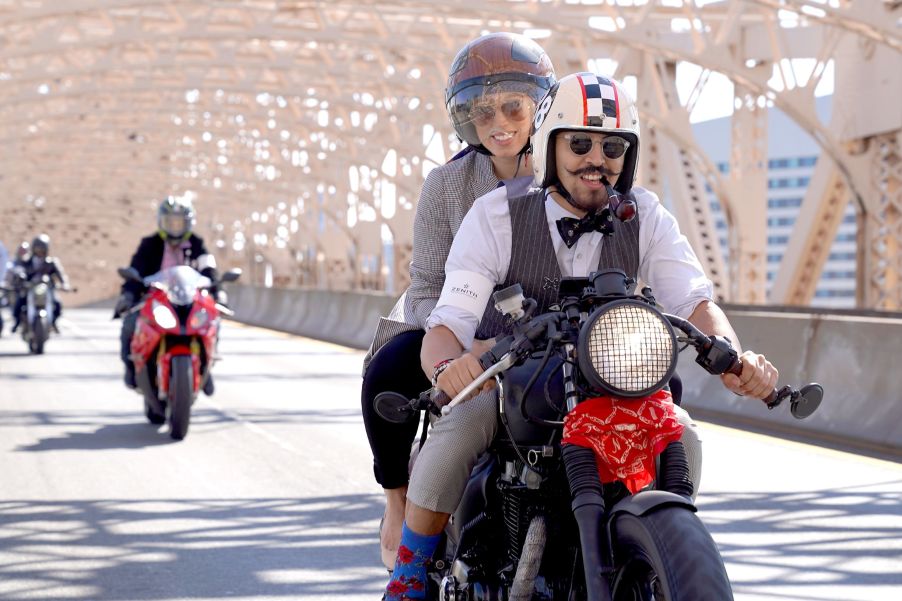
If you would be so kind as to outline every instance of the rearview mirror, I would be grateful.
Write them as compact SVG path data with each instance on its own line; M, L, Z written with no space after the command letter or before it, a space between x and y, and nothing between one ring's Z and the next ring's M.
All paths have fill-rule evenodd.
M377 414L385 420L397 424L407 423L412 419L416 419L416 415L417 411L412 407L410 401L405 396L395 392L386 391L377 395L374 400L374 408Z
M808 417L816 411L821 403L824 391L822 386L816 383L812 383L801 387L799 397L791 401L791 414L798 419L804 419Z
M139 273L135 268L131 267L125 268L121 267L117 269L118 274L124 279L130 281L138 282L143 284L143 280Z
M242 269L233 269L224 273L221 278L221 282L233 282L239 279L242 274Z

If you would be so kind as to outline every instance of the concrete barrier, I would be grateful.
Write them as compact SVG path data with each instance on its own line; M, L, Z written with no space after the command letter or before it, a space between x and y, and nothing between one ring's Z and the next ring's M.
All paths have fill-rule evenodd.
M339 292L311 289L287 289L237 285L228 285L229 304L236 313L234 319L241 322L327 341L359 349L368 349L380 316L387 314L395 303L396 297L380 293L354 292Z
M681 355L679 372L684 382L684 405L695 417L730 421L772 432L836 443L902 459L902 367L896 360L902 341L902 317L860 312L781 311L737 306L725 308L745 348L763 353L780 369L780 384L801 385L815 380L826 388L821 408L805 421L792 418L786 405L770 412L759 400L737 397L723 388L718 377L711 376L695 364L691 348ZM238 321L364 349L368 348L380 316L388 314L396 298L381 293L336 292L308 289L283 289L230 285L227 290Z
M815 414L804 420L798 420L790 416L788 403L770 411L759 401L735 396L724 389L717 378L708 374L694 363L695 354L688 350L681 355L679 372L684 382L684 406L697 417L712 416L750 425L772 432L855 446L867 451L902 459L902 367L897 363L898 350L902 344L902 317L880 317L874 314L763 311L759 308L730 307L726 311L744 347L765 354L780 371L780 385L791 384L797 386L813 381L824 385L824 402Z

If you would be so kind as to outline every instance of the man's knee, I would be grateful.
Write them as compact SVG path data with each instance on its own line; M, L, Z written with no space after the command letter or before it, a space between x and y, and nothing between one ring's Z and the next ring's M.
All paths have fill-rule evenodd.
M429 510L447 513L453 512L463 492L469 475L479 456L488 449L494 436L496 425L496 391L481 394L454 408L451 413L438 420L416 461L411 478L408 496L412 501Z

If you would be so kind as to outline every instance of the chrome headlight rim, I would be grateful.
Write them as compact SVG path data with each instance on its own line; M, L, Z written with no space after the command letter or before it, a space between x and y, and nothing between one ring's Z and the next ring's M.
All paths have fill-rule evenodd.
M593 311L583 324L580 330L577 346L577 359L581 373L591 386L615 397L629 399L638 399L654 394L666 386L676 371L679 351L675 333L673 328L660 310L649 304L635 299L623 299L607 303ZM634 306L651 313L664 324L663 330L667 332L670 340L670 354L669 367L664 374L656 383L641 390L625 390L603 379L596 369L590 356L590 349L589 338L597 321L605 315L624 306Z

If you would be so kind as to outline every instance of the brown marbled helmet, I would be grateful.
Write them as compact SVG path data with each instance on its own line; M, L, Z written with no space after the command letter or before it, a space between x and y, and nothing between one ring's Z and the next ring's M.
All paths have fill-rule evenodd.
M446 107L453 127L459 138L481 153L489 154L478 138L474 121L474 108L487 96L504 93L517 93L526 95L530 100L530 118L536 104L556 81L553 66L549 57L538 43L524 35L504 32L487 34L470 42L457 53L451 67L445 92Z

